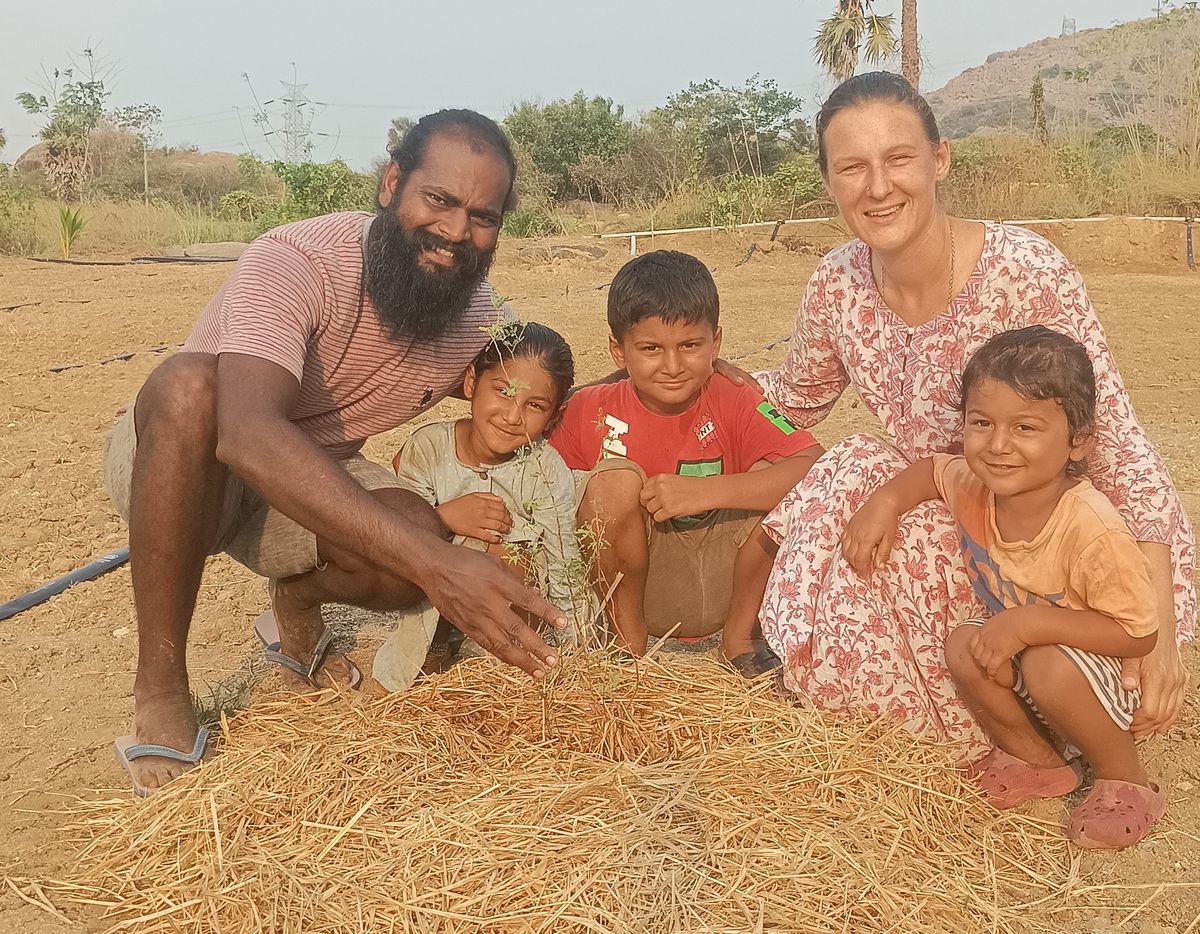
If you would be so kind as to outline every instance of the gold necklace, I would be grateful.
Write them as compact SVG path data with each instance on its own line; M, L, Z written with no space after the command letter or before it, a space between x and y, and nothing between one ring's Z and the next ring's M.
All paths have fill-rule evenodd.
M948 222L948 231L950 251L950 259L947 290L946 306L949 306L954 296L954 280L956 261L956 246L952 220ZM879 285L878 289L881 295L886 286L886 271L881 261L879 267Z

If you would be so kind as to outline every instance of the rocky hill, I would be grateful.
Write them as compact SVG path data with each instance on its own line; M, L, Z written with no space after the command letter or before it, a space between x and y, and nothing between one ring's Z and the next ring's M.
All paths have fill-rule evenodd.
M1018 49L991 54L984 65L965 71L927 96L945 135L958 138L979 130L1031 129L1030 90L1036 74L1042 77L1049 126L1052 133L1142 122L1167 136L1200 134L1200 10L1186 6L1163 16L1041 40Z

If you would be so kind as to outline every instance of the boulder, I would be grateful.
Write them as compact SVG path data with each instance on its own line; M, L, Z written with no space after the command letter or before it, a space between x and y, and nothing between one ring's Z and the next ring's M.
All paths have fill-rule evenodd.
M231 259L238 259L247 247L248 243L227 241L226 242L204 243L193 244L184 248L182 255L188 257L217 257Z

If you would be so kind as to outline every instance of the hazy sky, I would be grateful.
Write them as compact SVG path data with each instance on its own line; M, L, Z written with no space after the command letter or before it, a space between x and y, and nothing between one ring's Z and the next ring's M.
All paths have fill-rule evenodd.
M834 6L833 0L627 0L536 2L532 0L422 2L214 0L188 5L157 0L57 0L53 4L4 0L0 26L0 122L10 141L0 159L11 161L34 141L39 122L16 105L14 95L33 86L43 65L51 68L89 44L118 65L111 104L151 102L163 110L162 142L272 156L263 136L250 120L254 105L242 72L248 73L260 101L283 97L280 80L291 80L293 61L310 100L319 102L313 124L316 159L338 156L361 168L381 153L391 116L414 116L447 106L471 107L500 119L520 99L551 101L581 89L622 102L630 114L660 105L670 93L709 77L737 85L756 72L803 97L810 111L831 86L812 62L811 42L818 20ZM921 87L930 91L991 54L1060 33L1064 17L1074 17L1080 30L1153 15L1153 0L919 0L919 21L925 64ZM898 13L899 0L876 0L877 11ZM269 107L277 126L283 126L276 104Z

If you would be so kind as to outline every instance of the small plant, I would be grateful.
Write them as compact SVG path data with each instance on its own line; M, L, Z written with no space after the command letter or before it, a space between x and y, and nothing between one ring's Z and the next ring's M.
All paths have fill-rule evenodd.
M64 205L59 207L58 218L58 235L62 258L69 259L72 247L75 241L85 228L86 224L81 208L72 209Z

